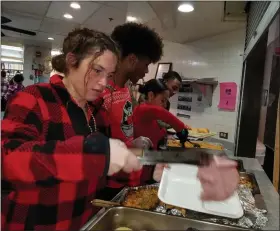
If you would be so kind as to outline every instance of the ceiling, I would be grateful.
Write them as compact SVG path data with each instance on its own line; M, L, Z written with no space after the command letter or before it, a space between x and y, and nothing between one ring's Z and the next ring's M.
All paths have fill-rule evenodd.
M71 2L65 1L32 1L26 2L20 1L16 2L12 1L1 1L1 7L2 15L7 17L13 21L4 25L11 26L36 32L37 36L29 36L5 30L3 30L6 36L2 40L6 40L11 37L26 41L34 41L36 44L50 46L57 48L61 47L62 42L67 33L76 27L82 26L103 31L103 32L110 33L114 27L125 22L128 15L136 17L140 22L144 23L153 28L166 40L181 43L191 42L196 40L245 27L245 21L238 22L230 21L226 22L222 20L224 16L224 2L220 1L212 2L193 2L195 10L190 13L183 13L176 11L179 3L174 1L170 2L157 1L151 2L137 2L133 1L127 2L115 2L105 1L101 2L87 1L78 1L82 9L76 10L69 7ZM62 15L66 13L73 15L73 19L65 19ZM54 38L54 41L49 41L48 37Z

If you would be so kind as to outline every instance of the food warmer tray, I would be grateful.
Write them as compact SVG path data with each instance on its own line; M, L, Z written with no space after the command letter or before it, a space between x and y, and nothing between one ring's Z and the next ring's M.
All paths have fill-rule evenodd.
M254 174L249 172L241 172L239 173L240 179L247 179L252 185L252 193L254 197L257 194L261 194L260 189L258 185L257 181Z
M115 207L106 210L96 216L89 221L81 230L114 230L120 227L126 227L132 230L184 230L236 230L250 230L248 229L212 223L203 221L166 215L149 211L145 211L131 208L121 207Z

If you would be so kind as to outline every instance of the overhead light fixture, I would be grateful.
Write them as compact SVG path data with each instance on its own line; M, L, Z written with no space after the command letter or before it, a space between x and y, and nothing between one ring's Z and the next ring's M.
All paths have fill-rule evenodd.
M48 37L48 40L54 40L54 38L50 37Z
M133 22L137 21L137 18L132 16L127 16L126 20L129 22Z
M70 4L70 7L74 9L80 9L81 8L80 4L79 4L75 2L74 2Z
M68 19L72 19L73 17L73 16L67 13L66 12L63 16Z
M178 10L178 11L186 13L188 12L192 12L194 9L194 8L191 4L187 3L183 3L179 5Z
M6 62L14 62L21 63L24 61L20 60L11 58L1 58L1 61Z

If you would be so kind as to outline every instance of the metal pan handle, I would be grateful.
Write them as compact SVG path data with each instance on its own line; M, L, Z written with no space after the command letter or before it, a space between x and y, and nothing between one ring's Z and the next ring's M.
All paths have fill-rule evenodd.
M91 201L91 204L94 206L99 207L103 207L108 208L116 206L120 206L121 204L117 202L108 201L96 199L95 199Z

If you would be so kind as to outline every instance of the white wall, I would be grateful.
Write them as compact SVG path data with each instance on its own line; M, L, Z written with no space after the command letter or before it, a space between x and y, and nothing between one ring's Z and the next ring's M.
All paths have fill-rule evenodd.
M242 64L243 60L242 55L244 50L245 30L242 29L212 37L207 38L184 45L165 41L164 52L164 56L160 62L173 62L173 70L178 72L185 77L192 78L196 78L215 77L220 82L236 82L238 86L238 93L240 88L242 73ZM238 107L238 100L235 112L220 111L217 106L219 102L219 86L217 86L213 95L212 107L206 109L203 113L191 115L191 119L179 118L192 127L206 127L215 132L228 132L228 141L234 142ZM157 65L151 65L149 69L150 71L145 78L145 81L155 76ZM177 113L177 96L174 96L171 100L171 112L175 114Z

